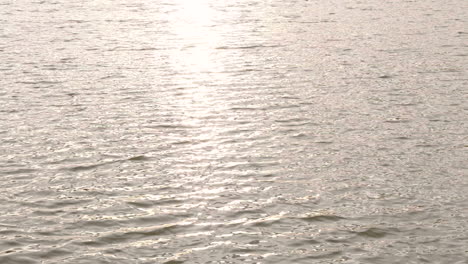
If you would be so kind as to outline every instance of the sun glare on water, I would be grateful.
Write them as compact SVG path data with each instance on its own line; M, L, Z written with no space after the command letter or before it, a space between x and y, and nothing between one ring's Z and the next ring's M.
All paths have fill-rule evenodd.
M216 20L218 13L211 5L211 2L207 0L189 1L179 0L176 12L172 13L170 20L170 31L173 35L173 39L175 48L171 56L171 62L172 68L183 76L183 81L195 83L206 83L212 80L220 77L218 73L224 68L221 61L218 57L216 48L222 40L222 36L217 26Z
M217 27L219 15L219 11L213 8L212 1L206 0L178 0L176 3L176 9L170 15L168 24L174 46L169 59L170 67L175 74L172 81L179 87L179 96L175 99L181 107L180 111L187 113L187 122L206 123L206 117L213 115L214 112L222 112L224 107L223 97L219 95L219 90L216 84L225 82L224 68L222 54L217 48L223 40L223 35ZM207 122L204 126L208 126Z

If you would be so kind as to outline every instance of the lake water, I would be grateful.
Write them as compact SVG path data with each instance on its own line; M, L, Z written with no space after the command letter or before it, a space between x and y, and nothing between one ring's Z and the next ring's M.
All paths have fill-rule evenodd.
M188 263L287 263L468 263L468 21L466 0L389 1L377 0L286 1L274 0L141 0L49 1L1 0L0 11L0 264Z

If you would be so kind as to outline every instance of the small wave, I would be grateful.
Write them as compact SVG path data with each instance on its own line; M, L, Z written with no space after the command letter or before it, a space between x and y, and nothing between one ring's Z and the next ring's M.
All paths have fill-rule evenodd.
M117 222L116 220L102 219L98 220L94 220L82 221L74 223L74 228L83 228L98 227L96 228L111 227L116 226Z
M162 263L165 264L180 264L185 263L185 261L179 260L170 260Z
M294 242L289 244L292 247L302 247L306 245L309 245L320 244L320 241L313 239L301 239L299 240L294 240Z
M96 164L88 165L82 165L69 168L67 169L74 172L90 170L95 169L95 168L109 164L109 162L105 162L107 163Z
M2 172L2 174L7 175L22 174L31 173L37 171L34 169L16 169L18 170L6 171L7 172Z
M111 164L124 162L127 161L145 161L150 159L147 156L143 155L137 155L139 156L134 156L129 158L106 161L101 163L86 165L80 165L72 167L66 168L63 169L71 171L75 172L91 170L95 169L99 167Z
M409 140L412 138L404 136L398 136L400 137L396 137L393 139L400 140Z
M436 145L430 144L419 144L415 145L415 147L426 148L431 148L436 147Z
M66 200L63 200L51 201L42 206L49 209L54 209L66 207L71 206L83 204L92 201L92 199L70 199Z
M95 241L98 243L106 243L110 244L119 243L124 243L128 241L135 240L140 240L145 238L150 237L160 236L173 234L178 232L186 226L191 225L191 222L182 222L180 223L166 224L164 225L148 227L140 228L126 228L116 232L111 232L104 235L100 237Z
M64 213L66 211L60 210L37 210L32 213L39 216L54 216L60 213Z
M317 141L313 143L320 144L324 145L333 144L333 141Z
M363 231L354 231L350 232L353 233L357 235L358 236L370 238L382 238L391 234L390 230L379 228L378 228L372 227L374 228L369 228Z
M4 230L0 230L0 235L4 236L11 235L23 235L26 233L19 231L18 231L14 229L11 227L8 229Z
M304 118L291 118L289 119L279 119L275 120L275 122L280 123L290 123L303 122L308 120Z
M299 217L299 219L308 222L318 222L333 221L337 221L345 219L346 218L335 215L309 215L307 216Z
M244 217L242 216L249 215L261 215L265 213L265 211L257 208L258 209L245 209L240 211L232 212L234 213L230 214L230 217L237 218Z
M156 206L165 205L176 204L180 204L184 202L182 200L174 199L160 199L162 200L146 201L135 201L127 202L129 205L141 208L150 208Z
M377 78L382 79L386 79L393 78L393 76L389 75L382 75Z
M138 155L140 156L135 156L127 159L127 160L132 161L145 161L150 159L147 156L143 155Z
M126 78L126 76L122 75L110 75L102 77L101 76L100 80L113 79L119 79Z
M129 222L136 224L140 226L144 226L158 224L166 224L174 221L176 217L185 218L187 218L191 215L180 214L176 216L168 215L161 215L141 216L132 218Z

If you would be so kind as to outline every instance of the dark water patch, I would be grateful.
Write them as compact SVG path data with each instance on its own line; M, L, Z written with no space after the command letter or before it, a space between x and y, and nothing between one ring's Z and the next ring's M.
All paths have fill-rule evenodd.
M90 199L59 199L55 201L44 201L42 202L44 207L51 209L62 208L66 207L79 205L92 202L94 200Z
M102 163L104 164L98 164L83 166L78 166L66 169L74 172L80 171L83 171L95 169L99 167L100 166L107 165L107 163Z
M143 239L147 239L152 237L156 237L173 234L178 232L182 230L181 226L177 225L166 225L162 226L145 228L138 228L133 231L124 231L116 232L106 235L102 236L97 239L98 242L110 243L111 244L120 243L124 243L128 241L133 241Z
M265 211L257 208L258 209L245 209L234 212L229 214L228 216L231 218L238 218L246 216L246 215L250 216L257 215L255 216L260 216L265 213Z
M411 122L411 120L398 118L394 118L396 119L391 119L383 121L386 123L395 124L403 123L407 123Z
M16 241L10 240L11 241L4 240L2 241L0 241L0 249L3 250L6 248L18 247L22 246L22 243L20 243Z
M171 260L163 262L163 264L179 264L186 263L186 261L180 260Z
M274 105L270 106L268 110L274 110L287 109L296 108L300 108L300 105L298 104L284 104L280 105Z
M348 243L351 241L347 238L332 238L330 239L325 239L326 242L340 244Z
M1 256L0 254L0 263L5 264L36 264L41 262L31 257L22 256L14 255L5 255Z
M292 260L292 263L312 263L309 261L314 261L319 259L323 259L334 258L343 254L343 251L336 250L338 251L326 252L318 252L314 254L309 254L308 256L299 258L296 258Z
M76 60L78 58L74 57L66 57L62 58L57 62L62 63L68 63Z
M261 241L259 240L251 240L253 241L249 241L247 244L253 245L257 245L261 243Z
M140 156L135 156L128 159L130 161L146 161L150 159L149 157L142 155L138 155Z
M184 200L177 199L173 198L165 198L167 199L153 200L141 201L137 201L127 202L127 204L140 208L150 208L155 206L168 205L180 204L184 202Z
M397 103L399 104L394 104L398 106L409 107L418 105L421 103Z
M188 145L193 143L193 140L180 140L182 141L177 141L170 144L179 145Z
M295 239L294 242L287 244L291 247L303 247L309 245L316 245L321 243L320 241L315 239L309 238L305 239Z
M247 169L252 165L248 162L238 162L236 163L230 163L220 166L219 168L223 170L240 170Z
M84 165L75 166L70 168L66 168L65 170L76 172L92 170L96 169L100 167L120 162L120 160L116 160L118 161L111 161L99 163L98 164Z
M377 78L382 79L387 79L394 78L394 76L390 75L382 75Z
M308 222L326 222L328 221L333 222L345 219L346 218L335 215L311 215L309 216L300 217L297 219Z
M17 113L21 112L21 110L15 109L7 109L3 110L4 109L0 110L0 113L5 113L10 114ZM1 134L6 134L10 131L0 131Z
M77 23L79 24L88 22L90 21L75 19L69 19L64 22Z
M9 171L3 172L1 173L5 175L9 175L26 174L30 174L37 171L36 169L18 169L16 170Z
M324 145L329 145L335 143L332 141L316 141L313 143L317 144Z
M377 228L370 228L363 231L353 231L352 233L356 234L358 236L369 238L383 238L389 235L391 235L395 233L396 229L391 230L387 229Z
M55 216L66 213L62 210L37 210L32 213L39 216Z
M119 226L119 221L115 220L112 220L102 219L100 220L91 220L83 221L83 220L73 223L73 226L70 226L69 229L71 229L82 228L87 229L95 227L101 228L106 227L112 227Z
M280 224L282 222L284 222L280 219L263 219L255 221L252 223L249 224L255 227L260 227L264 228L268 227L272 227L272 226Z
M45 252L43 252L37 255L42 259L51 259L64 256L73 254L73 252L67 250L61 249L56 248L56 249L49 250Z
M301 118L293 118L289 119L285 119L275 120L276 123L283 123L288 125L297 126L301 126L306 125L312 123L309 120Z
M141 47L143 48L133 49L130 50L134 51L150 51L165 50L166 48L149 47L148 47Z
M25 234L21 231L17 230L13 227L11 227L7 230L0 230L0 235L8 236L9 235L18 235Z
M326 39L325 42L338 42L343 41L343 39Z
M424 148L432 148L437 147L437 145L429 144L416 144L415 147Z
M256 107L233 107L228 110L237 111L257 111L262 109L264 108Z

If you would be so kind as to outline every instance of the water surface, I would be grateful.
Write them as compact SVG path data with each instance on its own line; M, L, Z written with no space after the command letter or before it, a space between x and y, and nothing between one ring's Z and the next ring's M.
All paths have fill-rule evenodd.
M468 263L468 181L467 63L468 45L467 2L463 0L427 1L334 0L330 1L177 0L23 1L0 2L0 211L0 263L285 263Z

